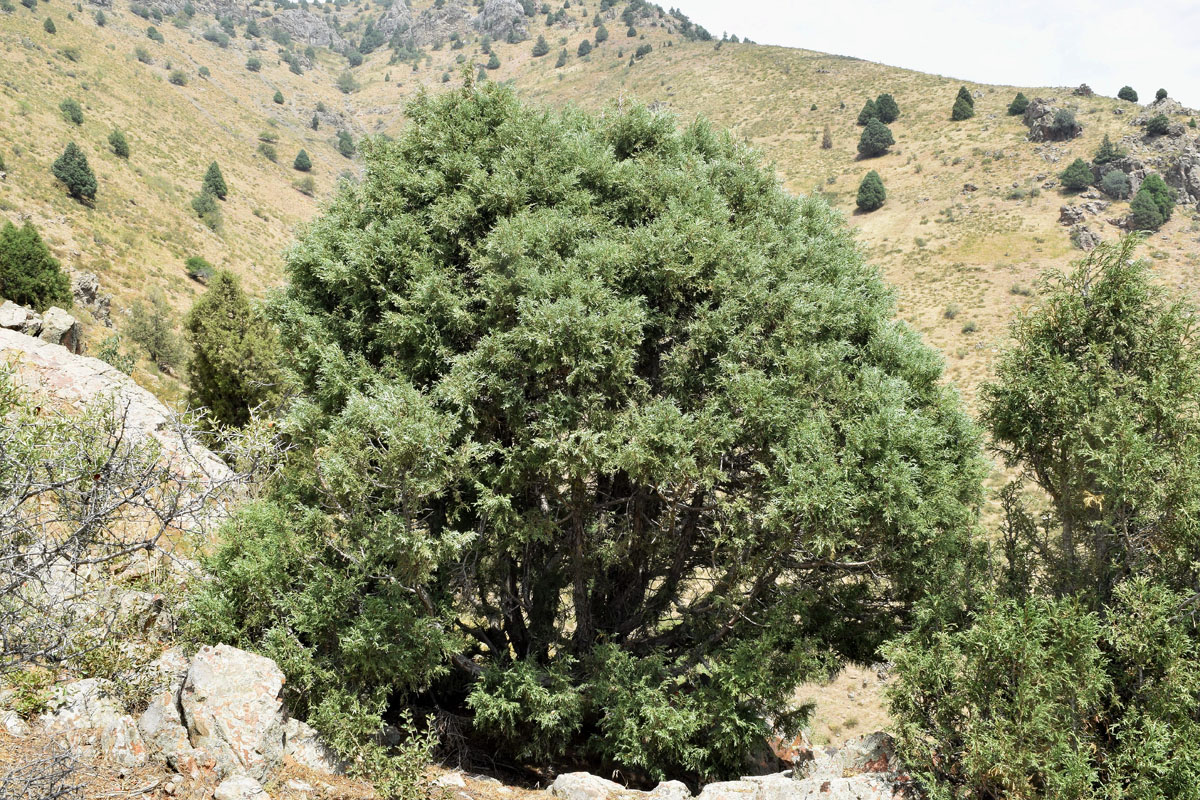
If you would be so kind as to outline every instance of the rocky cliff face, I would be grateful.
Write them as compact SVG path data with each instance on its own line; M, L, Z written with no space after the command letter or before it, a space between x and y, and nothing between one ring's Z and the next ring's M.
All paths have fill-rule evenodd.
M336 49L345 46L345 41L324 16L304 9L284 9L268 19L266 23L285 32L294 40L307 45L331 47Z

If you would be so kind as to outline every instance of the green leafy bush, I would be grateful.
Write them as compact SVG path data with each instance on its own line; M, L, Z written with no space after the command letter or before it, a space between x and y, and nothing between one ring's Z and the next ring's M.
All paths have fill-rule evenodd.
M210 278L215 274L215 270L209 261L199 256L191 256L185 260L185 267L188 277L201 283L207 283Z
M900 117L900 110L893 96L889 93L883 93L878 96L875 102L876 109L879 120L886 124L890 124Z
M157 43L161 44L165 42L164 38L155 26L149 26L146 30L146 34L148 38Z
M1170 218L1175 204L1173 194L1159 174L1151 173L1141 184L1131 203L1131 222L1136 230L1156 230Z
M591 52L592 46L589 40L585 39L579 43L577 50L577 56L581 58L588 55Z
M792 730L803 718L790 704L798 680L825 675L844 658L868 658L933 585L957 585L984 473L978 434L941 376L939 359L894 318L893 302L839 218L822 200L790 197L756 154L702 121L679 131L673 118L637 106L596 116L574 109L557 114L521 106L510 89L487 84L472 90L422 95L407 109L408 126L398 140L367 139L362 180L346 183L287 256L290 285L272 306L298 392L287 423L295 448L276 488L229 523L191 612L201 635L270 653L288 671L288 701L344 753L369 742L383 720L426 689L467 720L469 741L489 752L544 761L585 757L654 775L734 776L773 723Z
M1128 199L1132 191L1130 177L1120 170L1113 169L1105 173L1100 182L1100 187L1103 192L1113 198L1119 200Z
M357 148L351 135L347 130L339 130L337 136L337 148L340 154L347 158L351 158L357 153Z
M885 189L880 176L875 170L871 170L864 177L858 189L856 201L857 208L861 211L868 212L878 209L884 204L886 197Z
M202 191L207 193L221 200L226 200L228 193L228 187L219 166L217 162L213 160L208 167L202 180Z
M1156 93L1156 102L1164 100L1168 97L1168 92L1164 88L1160 88Z
M185 86L188 82L187 74L182 69L172 69L168 76L168 82L177 86Z
M872 120L878 120L880 117L876 101L872 99L868 99L859 113L857 120L857 124L861 126L866 126Z
M877 119L869 120L860 137L857 149L861 157L866 158L881 156L895 143L890 129Z
M1010 116L1019 116L1024 114L1029 105L1029 100L1022 92L1018 92L1008 107L1007 112Z
M1120 89L1117 95L1119 99L1135 103L1138 102L1138 93L1130 86L1126 85Z
M293 168L302 172L309 172L312 168L312 163L310 158L305 149L301 149L295 158L293 164Z
M1170 126L1170 120L1163 114L1157 114L1149 119L1145 125L1146 133L1151 136L1158 136L1165 135L1169 132Z
M57 32L55 23L52 18L48 17L44 19L43 27L44 31L49 34L53 35Z
M219 231L221 224L220 210L216 199L212 193L207 190L203 190L191 199L191 206L198 217L214 232Z
M262 61L256 56L250 56L247 60L245 65L247 70L254 72L259 72L262 68Z
M143 347L152 361L163 370L172 371L183 364L186 350L177 332L178 319L161 289L153 288L149 292L145 300L135 300L131 308L127 331L130 338Z
M109 135L108 142L114 154L120 158L128 159L130 155L130 151L127 139L122 131L119 128L115 128Z
M1125 156L1125 152L1112 142L1107 134L1105 134L1101 144L1094 156L1093 163L1101 165L1117 161Z
M975 113L973 102L969 102L960 94L956 99L952 108L951 117L952 121L962 121L973 117Z
M284 103L284 99L283 95L281 91L277 90L274 94L272 99L274 103L282 105Z
M68 98L61 101L59 108L64 119L75 125L82 125L84 118L83 112L79 103L75 99Z
M61 270L59 261L53 257L34 226L27 220L19 230L9 220L0 229L0 296L19 304L31 307L40 312L53 305L69 309L73 300L69 277Z

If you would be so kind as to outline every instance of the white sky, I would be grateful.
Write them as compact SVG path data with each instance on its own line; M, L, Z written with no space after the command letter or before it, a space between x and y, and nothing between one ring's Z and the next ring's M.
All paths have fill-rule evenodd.
M1200 0L916 0L669 0L662 5L675 6L718 37L724 32L749 37L758 43L799 47L979 82L1024 86L1075 86L1086 81L1098 94L1113 96L1127 82L1138 91L1140 103L1151 102L1160 86L1185 105L1200 108Z

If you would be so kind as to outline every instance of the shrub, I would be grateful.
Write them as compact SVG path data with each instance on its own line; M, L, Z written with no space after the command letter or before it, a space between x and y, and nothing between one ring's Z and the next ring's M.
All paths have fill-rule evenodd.
M228 48L230 41L230 37L225 31L213 28L209 28L202 34L205 40L215 44L222 48Z
M634 26L630 25L627 30L627 38L634 38L639 34Z
M1164 100L1168 97L1168 92L1164 88L1160 88L1156 93L1156 102Z
M1117 95L1119 99L1135 103L1138 102L1138 93L1131 87L1127 85L1120 89Z
M221 228L221 217L216 198L209 191L205 190L193 197L191 205L196 214L209 228L215 232Z
M650 43L645 43L638 46L634 54L634 58L641 59L652 52L653 48Z
M337 88L343 93L348 94L357 90L359 86L353 74L347 70L343 70L338 77L336 83ZM278 95L280 99L276 102L282 102L282 95Z
M147 37L153 41L161 44L165 42L165 39L155 26L149 26L146 31Z
M215 272L212 264L202 257L198 256L191 256L185 260L185 267L188 277L200 283L207 283Z
M309 172L312 168L312 163L305 149L301 149L295 158L293 164L293 168L302 172Z
M59 105L60 111L64 119L77 126L82 124L84 120L84 116L81 106L76 100L68 98L63 100Z
M152 361L164 371L171 372L182 364L185 357L185 348L176 331L177 318L164 293L159 288L151 288L147 295L146 301L136 300L131 307L127 332L130 338L143 347Z
M864 177L858 189L856 201L857 208L861 211L868 212L878 209L884 204L886 197L885 189L880 176L875 170L871 170Z
M107 18L102 10L97 10L94 16L95 23L99 27L104 27L107 22Z
M130 149L126 138L124 134L120 129L114 128L108 138L108 142L114 154L120 158L128 159L130 155Z
M961 100L973 108L975 103L973 94L965 86L961 86L956 96L956 101Z
M569 58L567 50L565 48L561 50L555 64L555 68L560 68L565 66Z
M1158 136L1165 135L1169 132L1170 126L1169 118L1162 114L1157 114L1149 119L1146 123L1145 128L1147 134L1151 136Z
M900 117L900 110L893 96L889 93L883 93L878 96L875 102L876 109L879 120L886 124L890 124Z
M246 65L246 69L252 72L259 72L262 67L262 62L257 56L250 56L247 60Z
M97 186L96 178L88 163L86 156L73 140L66 147L64 151L52 164L52 174L65 185L71 197L87 204L94 202Z
M596 30L594 37L596 44L600 44L606 41L609 37L609 33L606 27L602 23Z
M549 51L549 46L544 36L540 34L533 48L532 53L533 57L541 57L547 55Z
M290 421L297 445L279 491L244 510L229 524L192 609L204 636L256 647L286 663L291 706L319 728L344 732L334 743L345 753L400 710L408 693L427 690L467 720L465 734L489 751L538 761L582 755L648 775L737 775L772 723L793 731L800 716L788 711L796 681L828 673L836 657L867 657L930 585L950 584L980 496L979 440L929 349L893 319L890 297L838 217L822 200L792 198L750 151L702 122L678 132L672 119L640 107L594 115L522 107L511 90L488 83L469 91L420 96L408 109L409 126L398 142L369 140L362 181L348 182L289 255L290 286L272 307L301 393ZM677 244L701 235L722 247L681 251ZM463 163L472 164L480 180L461 181Z
M1174 199L1170 189L1160 175L1152 173L1142 182L1131 204L1131 220L1136 230L1156 230L1173 216Z
M1131 182L1129 176L1120 170L1114 169L1103 174L1100 184L1101 190L1106 194L1115 199L1128 199L1131 193Z
M251 305L237 278L228 271L222 270L214 274L207 290L194 304L185 318L184 329L192 354L188 364L189 406L207 409L209 422L222 427L240 427L246 425L256 409L267 413L277 404L280 394L279 354L274 331L263 315Z
M55 24L52 19L53 18L48 17L44 20L43 27L45 32L52 35L57 33Z
M260 142L257 149L259 153L273 163L276 163L278 158L278 154L277 150L273 144L266 142Z
M20 305L29 306L40 312L53 305L69 309L72 303L72 295L69 277L60 269L60 264L50 253L34 226L28 221L19 229L7 220L0 230L0 296Z
M878 120L880 117L876 101L869 98L865 103L857 118L857 124L861 126L866 126L873 119Z
M344 54L350 67L356 67L361 65L364 61L364 57L362 53L355 49L350 49Z
M152 58L148 50L141 46L137 46L134 52L135 58L140 62L148 65L153 63Z
M590 41L584 38L579 44L577 50L577 56L582 57L587 56L591 51L592 47Z
M1072 110L1068 109L1060 109L1056 112L1049 129L1049 134L1052 139L1070 139L1077 135L1081 129Z
M121 348L122 341L120 335L115 333L101 340L95 356L126 375L131 375L136 363L136 357Z
M1093 163L1100 165L1107 164L1125 157L1125 152L1112 142L1107 134L1105 134L1101 144L1094 156Z
M352 158L356 153L356 147L353 139L350 133L345 130L339 130L337 136L337 148L340 154L347 158Z
M295 188L303 194L311 197L315 196L316 188L316 184L314 179L311 174L299 179L293 184Z
M213 160L208 167L202 180L202 190L221 200L227 199L228 188L220 168L217 162Z
M206 66L200 66L198 69L198 75L202 78L206 79L210 77L211 73L210 69Z
M319 129L320 119L318 114L314 113L314 114L310 122L310 128L315 131Z
M973 103L970 103L963 99L961 93L953 105L951 117L952 121L962 121L973 117L975 113Z
M1022 92L1018 92L1008 107L1008 115L1015 116L1023 115L1028 107L1030 101Z
M274 94L272 99L274 103L282 105L284 102L284 98L281 91L277 90Z
M185 72L180 69L174 69L169 72L168 81L172 84L178 86L184 86L188 83L188 78Z
M823 130L821 144L821 149L832 149L833 144L830 125L826 124Z
M1080 158L1076 158L1059 176L1063 187L1069 191L1082 191L1088 188L1093 180L1093 176L1090 166Z
M863 131L857 148L861 157L867 158L880 156L887 152L888 148L894 144L894 139L889 128L877 119L870 119Z
M897 674L889 695L896 721L898 753L933 797L1014 798L1182 797L1200 783L1200 649L1193 617L1195 526L1179 517L1200 501L1200 421L1190 407L1200 388L1200 357L1193 329L1194 310L1160 289L1147 264L1132 257L1136 237L1117 244L1100 244L1068 274L1048 275L1041 303L1013 323L1013 343L1000 357L995 381L982 387L983 420L1008 469L1035 482L1037 508L1026 509L1024 484L1016 481L1001 492L1003 522L995 562L976 571L979 585L950 587L913 629L888 650Z

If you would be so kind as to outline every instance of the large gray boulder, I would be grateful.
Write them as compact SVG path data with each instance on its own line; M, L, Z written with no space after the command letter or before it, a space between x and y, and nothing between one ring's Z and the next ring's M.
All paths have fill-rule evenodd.
M42 316L42 327L38 337L44 341L61 345L71 353L77 355L82 354L83 350L81 327L76 319L64 309L52 305Z
M1062 141L1073 139L1082 133L1082 125L1075 121L1064 127L1059 125L1056 119L1062 109L1053 105L1048 101L1042 98L1032 100L1023 115L1023 121L1030 129L1028 140L1035 142Z
M281 10L268 20L269 24L287 33L293 40L311 45L338 48L344 46L345 41L326 19L325 15L299 8Z
M622 785L586 772L572 772L558 775L549 787L550 793L560 800L604 800L624 790Z
M215 759L219 774L227 776L243 772L261 780L283 760L284 716L280 694L284 680L283 673L272 660L222 644L215 647L202 647L193 659L181 691L180 704L191 745L205 751Z
M133 768L143 766L147 761L147 749L136 723L115 698L111 681L98 678L91 678L70 683L56 688L49 710L40 717L42 728L45 732L62 737L74 751L92 754L101 753L122 766Z
M0 328L10 330L32 336L37 336L42 330L42 317L33 311L33 310L6 300L0 306Z

